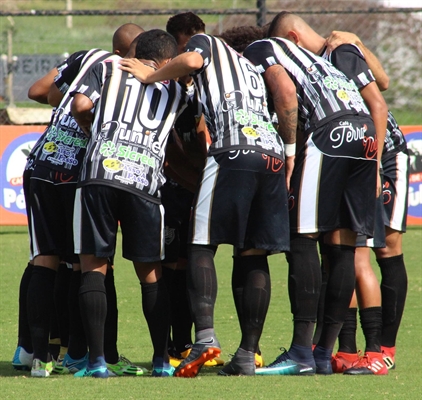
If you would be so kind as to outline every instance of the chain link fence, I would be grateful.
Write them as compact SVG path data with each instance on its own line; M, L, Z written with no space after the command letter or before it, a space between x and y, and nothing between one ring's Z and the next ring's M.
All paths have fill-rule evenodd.
M3 0L0 12L0 31L2 38L0 45L0 125L13 123L5 110L8 105L33 106L27 98L27 92L32 83L49 71L60 60L75 51L97 47L111 51L111 40L114 30L124 23L133 22L146 29L159 28L164 29L169 17L179 12L193 11L205 21L208 33L217 34L235 26L264 24L270 22L279 11L286 10L300 14L315 30L326 37L333 30L350 31L356 33L366 45L379 58L390 78L390 88L383 93L390 108L395 112L400 124L422 124L422 118L422 28L422 8L388 8L389 0L358 1L328 0L280 1L270 0L210 0L206 2L199 0L167 0L145 1L105 0L100 2L85 0L49 1Z

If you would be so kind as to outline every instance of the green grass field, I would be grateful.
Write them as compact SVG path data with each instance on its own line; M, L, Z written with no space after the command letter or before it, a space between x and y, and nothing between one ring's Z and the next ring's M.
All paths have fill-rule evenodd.
M301 377L278 376L260 377L216 377L218 368L204 368L196 379L133 377L111 378L106 380L84 379L80 380L70 376L54 376L47 379L34 379L29 377L29 373L15 371L10 364L16 346L17 328L18 289L21 276L27 262L28 250L26 227L4 227L0 228L0 266L2 273L0 285L0 399L117 399L307 399L401 399L412 400L421 398L422 376L419 364L422 354L422 228L410 227L404 238L404 251L409 281L409 289L405 311L397 345L396 370L391 371L388 376L346 376L342 375ZM119 351L137 364L149 368L152 352L148 331L142 314L140 288L130 263L120 257L121 247L119 242L115 261L116 269L115 275L119 310ZM266 362L271 362L280 353L279 346L288 347L291 339L292 322L287 294L287 265L283 255L270 256L272 283L272 299L264 331L261 340L261 348ZM215 256L219 283L219 289L215 313L215 328L222 347L222 357L226 359L236 350L240 339L240 333L230 289L231 269L231 247L222 245ZM365 345L360 332L357 340L360 348Z

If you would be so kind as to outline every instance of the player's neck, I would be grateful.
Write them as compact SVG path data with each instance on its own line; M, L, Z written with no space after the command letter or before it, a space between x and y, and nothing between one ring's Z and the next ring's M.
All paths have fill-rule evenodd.
M141 62L146 66L153 68L155 70L156 70L160 67L158 65L155 61L151 60L148 60L140 59Z

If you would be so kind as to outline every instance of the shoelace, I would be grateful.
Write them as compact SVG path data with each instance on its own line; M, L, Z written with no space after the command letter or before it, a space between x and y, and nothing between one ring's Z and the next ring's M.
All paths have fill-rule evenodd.
M290 358L288 354L288 351L283 347L282 347L279 349L283 352L275 359L277 360L274 361L266 367L271 367L278 364L279 363L287 360Z
M133 366L131 367L136 367L130 360L122 355L120 355L119 358L118 363L123 363L124 365Z

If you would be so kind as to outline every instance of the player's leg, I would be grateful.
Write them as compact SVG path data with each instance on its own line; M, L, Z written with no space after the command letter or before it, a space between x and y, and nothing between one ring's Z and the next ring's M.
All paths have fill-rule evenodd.
M395 368L396 340L404 309L407 292L407 276L402 247L403 234L406 230L407 206L407 201L409 182L409 157L407 152L399 152L395 157L383 162L384 173L383 180L384 210L384 220L386 227L386 248L376 250L377 262L380 268L381 276L381 287L383 311L383 330L381 342L384 360L389 368Z
M104 378L109 376L104 356L104 330L107 311L107 300L105 282L105 276L107 271L108 259L114 255L117 230L119 200L118 191L109 187L97 185L90 185L77 189L75 198L74 219L74 235L75 253L79 255L82 273L81 278L81 285L79 291L79 305L89 351L89 359L86 367L74 375L78 377L90 376Z

